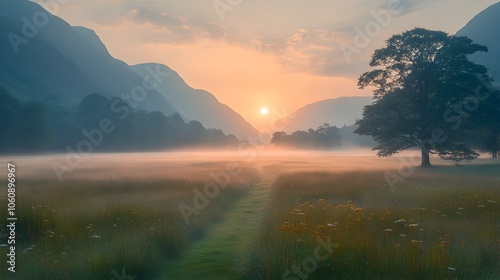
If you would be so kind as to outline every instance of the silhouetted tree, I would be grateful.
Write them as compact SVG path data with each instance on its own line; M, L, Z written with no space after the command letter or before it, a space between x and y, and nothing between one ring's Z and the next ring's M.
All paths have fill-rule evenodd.
M308 129L308 131L302 131L298 130L289 135L282 131L274 133L271 140L271 144L278 146L288 146L304 148L321 148L326 149L334 147L339 146L341 142L340 137L340 130L335 126L330 126L329 124L325 123L316 130L312 129Z
M0 86L0 152L5 153L30 153L42 151L50 148L53 144L53 129L48 121L46 109L42 103L34 102L23 103L18 100L8 93L6 89Z
M283 131L281 131L273 133L271 140L271 144L276 145L280 145L284 143L284 140L287 135L287 133Z
M487 89L482 85L491 82L485 67L469 61L468 56L479 51L487 51L487 47L472 43L470 38L450 35L443 32L417 28L391 37L384 48L375 51L369 65L378 69L362 74L357 85L362 89L366 87L374 87L374 103L365 107L362 119L357 122L359 128L354 132L364 135L371 135L379 144L373 149L378 150L378 156L388 156L413 147L419 147L422 157L421 166L431 166L429 154L439 154L441 158L455 161L474 159L479 155L463 143L475 131L468 118L472 112L470 104L483 103L482 97Z
M52 104L50 114L42 103L34 102L25 103L21 102L8 93L4 88L0 87L0 153L29 153L56 149L65 151L67 146L73 147L82 140L89 140L93 143L92 151L119 151L142 150L154 150L170 148L194 146L238 146L239 140L233 135L225 135L220 129L205 129L201 123L196 121L185 122L178 113L166 117L162 112L148 112L141 110L135 110L124 100L117 98L109 99L97 93L88 96L82 99L80 103L73 107ZM111 123L112 130L104 132L100 130L102 122Z

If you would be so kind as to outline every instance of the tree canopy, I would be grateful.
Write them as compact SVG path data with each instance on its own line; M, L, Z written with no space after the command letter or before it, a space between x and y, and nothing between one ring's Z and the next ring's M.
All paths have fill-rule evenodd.
M107 98L98 93L92 94L84 98L75 106L53 105L47 106L39 102L21 102L0 86L0 118L2 122L0 126L0 153L31 153L47 151L67 151L68 147L74 150L78 143L82 141L89 141L93 143L92 151L119 151L164 149L193 146L219 147L224 146L236 147L240 141L233 135L225 135L220 129L207 129L200 123L196 121L185 122L178 113L166 117L162 112L147 112L140 110L134 110L126 101L119 98ZM97 131L104 123L109 127L109 132Z
M317 130L311 129L307 131L302 131L298 130L289 135L283 131L274 133L271 140L271 144L278 146L296 147L298 148L327 149L332 148L340 145L341 141L340 130L335 126L330 126L327 122L316 129Z
M469 38L449 35L444 32L417 28L393 36L387 40L384 48L375 51L369 65L377 68L359 76L358 85L361 89L369 87L374 89L374 103L365 107L362 119L357 122L359 128L354 132L364 135L371 135L379 144L373 149L378 150L378 156L389 156L407 149L418 147L422 153L422 166L430 166L430 154L438 154L441 158L451 160L468 160L476 158L478 154L465 144L477 128L470 116L486 103L491 94L491 81L485 67L470 61L467 57L477 52L487 52L487 47L473 43Z

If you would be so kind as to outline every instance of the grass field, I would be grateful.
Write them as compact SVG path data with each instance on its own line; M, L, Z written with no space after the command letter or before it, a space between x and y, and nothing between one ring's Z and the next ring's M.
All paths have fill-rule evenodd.
M54 176L48 163L59 157L14 158L17 165L17 274L8 273L5 265L0 271L0 279L132 279L195 279L500 279L500 219L498 215L500 196L500 165L490 161L478 161L480 165L442 166L426 170L418 169L395 186L389 186L384 174L400 165L400 159L380 160L372 156L358 157L344 155L300 154L285 153L248 160L217 154L150 154L134 155L98 155L85 161L60 182ZM228 186L220 191L198 215L192 215L187 225L179 210L179 203L191 204L196 190L201 190L214 179L213 174L227 169L235 161L242 171L230 177ZM0 243L5 243L6 210L0 212ZM0 195L0 209L7 209L6 191ZM6 264L6 247L0 247L0 262Z
M318 172L300 172L282 175L276 180L272 194L272 200L262 227L259 240L255 243L247 275L251 279L500 279L500 224L498 203L500 199L500 178L498 165L483 166L440 167L429 170L418 170L403 183L392 189L386 186L386 182L380 171ZM318 240L331 240L333 250L328 253L324 248L320 259L316 259L314 250L322 243Z

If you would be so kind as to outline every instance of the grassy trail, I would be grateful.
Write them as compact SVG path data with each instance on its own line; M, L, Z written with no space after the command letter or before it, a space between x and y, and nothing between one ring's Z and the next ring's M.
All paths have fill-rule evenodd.
M273 177L269 176L262 176L261 182L254 184L248 194L236 202L235 204L225 216L223 220L217 223L210 229L204 238L195 242L180 258L173 261L166 266L163 273L157 279L173 279L180 280L184 279L188 280L199 279L216 279L220 280L227 279L242 279L244 265L249 249L257 235L264 210L268 206L270 189Z

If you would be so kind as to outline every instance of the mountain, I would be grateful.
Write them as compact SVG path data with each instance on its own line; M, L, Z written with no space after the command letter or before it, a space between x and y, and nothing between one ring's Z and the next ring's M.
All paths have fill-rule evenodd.
M160 83L152 82L158 92L165 98L170 101L182 116L190 120L196 120L200 122L207 128L218 128L225 132L231 133L243 140L248 139L248 136L259 134L257 130L244 120L242 116L238 114L229 107L221 103L210 93L206 91L192 88L174 71L165 65L157 64L141 64L130 67L132 70L142 77L146 77L152 69L156 69L161 72L171 73L169 76L164 78Z
M457 32L457 35L462 36L466 36L470 38L475 42L488 47L489 51L486 53L478 53L471 56L471 60L488 68L497 85L500 83L500 37L498 34L498 28L500 25L500 2L499 2L489 7L477 15L470 21L462 29Z
M129 69L128 65L121 61L113 58L99 38L93 31L82 27L73 27L61 19L52 15L37 4L26 0L2 0L0 4L0 84L17 96L25 100L34 100L49 104L53 103L72 104L79 101L85 96L98 92L107 97L113 97L125 94L131 95L137 87L142 85L142 79ZM147 93L146 98L137 103L139 109L150 111L160 111L167 115L177 112L173 106L156 91L152 90Z
M51 108L59 106L74 106L84 98L94 93L99 93L108 98L119 97L128 101L132 107L150 112L159 111L167 116L179 112L184 119L198 121L208 128L218 128L244 139L251 135L257 134L257 130L229 107L218 102L213 95L205 91L193 89L186 84L179 75L166 66L154 64L144 64L131 67L122 61L112 57L103 43L94 31L83 27L71 26L63 20L51 14L36 3L25 0L1 0L0 5L0 85L22 101L39 101ZM144 80L144 75L149 75L147 82L159 84L155 87L148 85Z
M311 128L315 129L325 123L328 123L333 126L342 127L345 125L349 126L355 123L357 118L358 119L362 117L362 111L364 106L371 104L373 98L361 96L359 97L342 97L334 99L330 99L317 102L302 107L290 115L286 119L290 122L283 131L290 133L299 130L307 130Z

